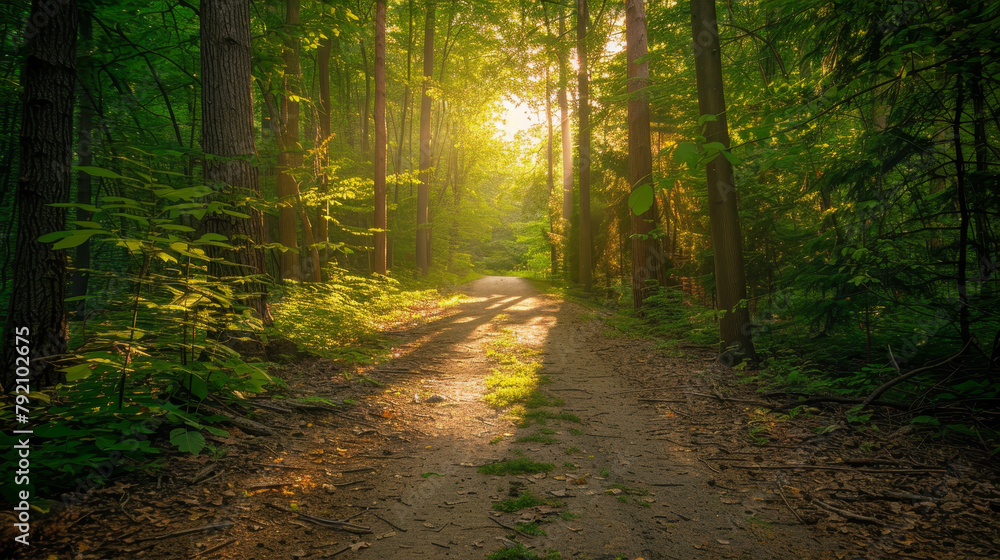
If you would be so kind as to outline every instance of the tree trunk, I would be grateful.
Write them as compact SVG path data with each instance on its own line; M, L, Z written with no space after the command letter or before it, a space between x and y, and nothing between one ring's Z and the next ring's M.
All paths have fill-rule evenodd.
M579 168L579 190L580 194L579 211L579 283L583 285L585 291L590 291L592 287L592 241L590 215L590 177L591 163L590 159L591 143L589 92L589 84L586 37L589 20L587 0L577 0L577 52L579 65L578 80L579 98L578 102Z
M396 163L396 174L402 173L403 167L403 148L407 137L406 133L411 127L407 127L407 117L411 93L410 83L411 79L412 58L413 36L413 24L414 0L409 0L408 4L409 22L407 34L407 68L406 81L404 87L399 135L399 141L397 146ZM397 178L394 191L394 202L398 204L399 200L399 183Z
M48 205L69 202L73 145L74 88L76 79L77 4L75 0L53 4L40 0L32 0L31 16L40 20L44 15L49 23L42 25L27 39L25 63L21 79L23 90L23 115L21 125L19 175L16 196L18 223L14 251L12 288L6 327L3 333L3 391L8 392L30 380L37 385L48 386L62 381L53 364L53 359L66 352L67 329L65 309L66 252L38 240L43 234L66 230L66 210ZM20 348L28 352L21 356Z
M95 110L92 97L93 72L88 64L78 68L78 78L81 86L78 96L79 126L78 134L78 165L82 167L93 165L93 119ZM91 265L90 239L76 247L73 262L74 272L72 276L70 296L80 299L77 304L76 316L79 321L85 318L88 306L85 297L88 293L89 275L86 271ZM79 24L80 54L87 55L93 46L92 39L92 23L90 11L79 9L78 18ZM76 202L82 205L93 205L92 176L84 172L78 172ZM80 221L91 221L92 213L79 207L75 211L75 220Z
M386 198L387 136L385 119L386 107L385 49L386 0L376 0L375 35L375 58L374 62L375 86L375 99L374 114L375 136L374 174L375 206L374 210L375 250L373 271L383 275L386 275L387 254L386 231L387 227Z
M574 203L573 179L572 143L568 101L567 97L568 81L567 59L565 49L560 45L558 58L559 68L559 80L558 101L560 112L560 123L562 138L562 186L563 190L562 223L561 232L564 240L563 263L563 268L567 276L567 280L572 280L572 276L576 269L572 264L573 256L576 252L572 244L572 219ZM559 13L559 35L561 39L566 33L564 14Z
M554 183L554 129L552 119L552 105L551 101L552 91L548 65L545 74L546 88L545 111L547 131L547 149L546 153L547 173L547 208L550 224L549 236L551 277L555 278L559 271L558 245L557 241L559 228L557 224L558 214L553 207ZM548 25L545 26L548 32Z
M648 64L643 59L647 53L646 24L643 0L626 0L626 19L628 114L629 178L632 189L652 184L652 162L649 103L646 91L649 79ZM657 244L651 235L659 220L655 195L651 207L639 216L629 210L632 236L631 247L632 256L631 276L634 308L638 313L646 294L646 280L655 280L661 285L663 276L661 255Z
M365 89L364 104L360 115L362 132L362 151L363 157L368 157L370 148L369 139L369 110L371 102L371 75L369 68L366 45L363 40L360 43L365 80Z
M422 93L420 123L420 183L418 187L417 207L416 256L418 272L425 277L429 272L430 227L429 220L429 170L431 159L431 104L432 100L427 91L432 75L433 69L435 4L428 1L425 24L425 31Z
M732 165L721 155L707 164L708 200L718 304L723 313L720 323L720 337L726 348L720 359L731 364L739 363L745 356L755 360L748 309L740 304L746 297L746 284L735 180ZM715 115L717 120L706 122L706 142L721 142L728 150L730 143L727 124L715 0L691 0L693 38L695 47L696 75L700 115Z
M299 135L299 104L289 96L300 94L298 83L300 71L299 56L299 43L296 32L289 28L282 54L285 65L284 87L286 92L281 101L281 129L279 137L278 171L279 225L279 243L287 249L281 253L280 275L282 279L302 281L302 273L298 251L298 239L296 215L297 193L297 184L290 171L301 167L302 157L298 147ZM290 27L299 24L300 0L287 0L286 11L286 25Z
M962 121L964 106L965 86L963 76L959 75L956 88L957 94L953 124L953 132L955 148L956 183L957 195L960 217L957 282L959 311L959 321L960 335L964 346L968 343L971 338L969 315L967 280L967 268L970 214L967 199L966 174L962 138Z
M254 108L251 89L251 62L252 58L250 0L215 0L204 4L201 11L202 147L207 156L204 165L205 180L228 202L260 199L259 171L252 160L256 153L254 134ZM210 246L210 256L224 258L225 262L212 261L209 265L210 273L223 281L240 284L243 295L242 301L266 324L272 323L267 303L267 285L262 281L244 280L246 276L265 274L265 257L260 245L263 241L263 213L249 203L234 209L251 217L241 218L221 213L206 215L205 226L208 231L226 236L235 249L230 251Z
M319 85L319 120L320 142L324 143L324 147L317 156L321 167L325 167L329 162L331 135L331 117L332 111L330 95L330 76L329 69L332 46L332 40L328 38L322 40L317 51L317 70ZM329 203L325 198L328 194L328 177L324 170L320 169L322 176L320 187L320 192L324 199L317 210L316 216L317 224L316 231L317 242L324 244L320 250L320 258L322 263L327 263L330 257L328 244L329 240Z

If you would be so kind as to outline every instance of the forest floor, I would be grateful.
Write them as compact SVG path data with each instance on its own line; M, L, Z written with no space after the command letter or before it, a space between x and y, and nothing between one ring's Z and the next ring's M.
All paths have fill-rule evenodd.
M31 548L31 558L50 559L379 559L433 558L481 559L518 541L542 558L551 550L568 559L1000 558L996 517L1000 506L995 465L979 450L916 439L905 425L861 432L846 426L835 409L788 417L767 410L749 385L736 383L735 372L717 365L708 350L685 346L669 355L650 341L621 336L594 316L601 313L538 291L525 279L489 276L464 287L467 300L436 320L397 333L391 361L347 370L330 361L311 358L283 366L278 374L288 382L288 397L318 397L351 404L335 409L286 407L287 399L263 399L254 419L274 429L277 435L253 437L231 428L231 436L214 441L228 450L219 458L172 455L170 470L117 481L74 510L62 529ZM547 382L540 391L562 401L527 427L483 402L485 379L493 365L485 350L504 328L514 332L518 343L535 349ZM551 472L502 476L477 472L480 465L523 458L555 465ZM493 504L518 497L530 507L509 513L495 512ZM321 520L345 520L358 526L333 527Z

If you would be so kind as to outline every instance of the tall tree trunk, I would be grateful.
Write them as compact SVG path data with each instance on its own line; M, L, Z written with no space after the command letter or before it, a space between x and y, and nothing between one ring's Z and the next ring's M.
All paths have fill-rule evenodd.
M78 78L81 86L78 96L79 126L78 133L78 165L82 167L91 166L93 162L93 118L95 113L94 102L92 98L93 72L89 65L84 65L78 69ZM88 292L89 274L86 270L91 266L91 248L89 239L82 244L76 247L73 262L75 270L72 276L70 295L75 298L82 298L78 301L76 314L77 319L84 319L87 312L87 302L85 298ZM92 22L90 11L79 9L78 18L79 24L80 54L88 57L93 46ZM92 176L84 172L78 172L76 202L81 205L93 205ZM75 220L80 221L91 221L92 213L79 206L75 211Z
M277 192L279 200L279 243L287 249L281 253L280 264L280 278L286 280L302 281L302 273L298 251L298 239L296 215L297 194L297 185L291 171L301 166L301 155L298 150L299 130L299 107L297 102L290 97L299 94L298 77L300 73L297 32L289 29L282 53L285 66L284 88L287 93L281 97L281 107L278 164ZM300 0L286 0L286 25L290 27L299 24Z
M755 360L748 309L740 304L746 297L746 287L742 241L737 204L737 193L732 166L726 158L719 156L707 164L708 203L711 227L718 306L723 313L720 323L720 337L727 348L721 357L723 361L734 364L747 357ZM693 38L695 46L696 75L700 115L715 115L717 120L706 122L706 142L721 142L728 150L730 143L726 115L721 62L721 50L718 33L715 0L691 0Z
M963 345L967 344L971 338L969 315L967 280L967 267L970 217L967 197L965 165L962 138L962 121L964 106L965 87L963 77L960 73L957 82L957 94L953 124L953 132L955 148L956 183L958 203L960 216L960 233L958 249L958 276L957 281L959 312L959 327Z
M205 158L204 173L206 182L218 191L226 202L255 200L260 198L258 169L252 161L256 153L254 134L251 65L252 56L250 0L214 0L203 4L201 9L202 145L205 154L216 157ZM272 322L267 303L267 285L263 282L243 277L265 274L265 255L260 245L263 241L263 213L251 203L235 208L250 218L241 218L222 213L207 215L205 225L208 231L225 235L236 249L224 250L210 246L212 257L223 257L227 262L212 261L209 265L209 272L220 279L240 285L244 301L266 325Z
M573 264L573 257L577 252L572 245L572 220L574 203L573 180L572 141L567 91L568 87L568 63L565 49L561 44L558 51L559 75L558 101L560 112L560 123L562 139L562 186L563 190L562 223L561 231L564 239L563 268L567 276L567 280L571 280L576 270ZM564 14L560 10L559 19L559 35L561 39L566 33Z
M547 166L547 209L549 216L550 226L549 235L551 276L555 278L559 271L558 245L557 241L559 228L557 224L558 218L558 212L553 208L554 184L554 129L552 119L552 105L551 101L552 91L549 68L547 64L545 75L546 90L545 109L547 132L546 162Z
M374 122L375 128L375 173L374 184L375 196L374 207L375 250L373 271L385 276L387 261L387 224L386 201L387 136L385 119L386 107L386 84L385 71L386 57L385 52L386 44L386 0L376 0L375 35L375 58L374 62L375 86Z
M411 85L410 87L412 65L413 29L414 0L408 0L409 24L407 30L407 71L402 103L402 108L399 135L399 141L397 146L396 165L396 174L402 173L403 167L403 149L407 137L406 133L411 127L407 127L407 117L411 93ZM394 202L398 204L399 200L399 183L398 178L395 182L394 197Z
M366 45L362 39L360 44L363 68L365 77L365 89L364 104L360 113L362 134L362 152L364 157L368 157L370 148L369 131L369 111L371 104L371 74L369 68Z
M331 117L332 111L330 95L330 76L329 69L332 47L332 42L330 37L322 40L317 51L317 70L319 85L319 126L320 136L318 140L324 144L317 157L322 168L329 164L329 159L331 136ZM324 170L320 169L322 176L320 187L320 192L324 199L317 210L316 218L317 224L316 230L317 242L324 244L320 250L321 262L326 263L330 258L328 245L329 239L329 203L325 198L329 192L327 175Z
M579 209L579 282L589 292L592 286L592 241L590 215L591 132L590 127L589 84L586 36L589 23L588 0L577 0L577 53L579 65L578 79L579 99L578 115L579 190L580 194Z
M429 200L429 169L431 161L431 106L432 100L427 92L432 76L433 69L435 9L435 2L428 2L425 23L425 29L422 94L420 122L420 183L418 187L417 209L416 256L418 272L425 277L429 272L430 257L429 252L430 247Z
M647 53L646 24L643 0L626 0L627 88L629 94L628 109L629 180L633 190L652 185L652 165L649 104L645 89L648 85L649 77L648 64L644 59ZM639 311L645 297L646 280L656 280L658 284L662 283L662 262L658 245L650 234L656 227L659 220L655 195L651 207L639 215L630 210L632 259L631 274L634 309Z
M54 250L52 244L37 241L43 234L66 230L66 210L48 205L69 202L73 145L74 88L76 79L77 0L54 4L41 0L32 0L31 5L32 18L48 18L48 24L37 26L37 31L28 40L25 48L26 56L22 77L23 93L23 115L21 123L19 175L16 196L18 223L14 251L12 288L6 327L3 333L2 361L3 391L8 392L30 380L39 385L48 386L62 381L50 359L66 352L67 325L65 312L66 256L65 250ZM27 355L20 354L21 347L27 351Z

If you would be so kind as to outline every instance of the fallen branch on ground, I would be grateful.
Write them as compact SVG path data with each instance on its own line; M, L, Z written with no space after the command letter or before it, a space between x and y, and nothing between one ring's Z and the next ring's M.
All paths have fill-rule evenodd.
M885 525L884 521L871 517L865 516L841 509L818 500L813 500L813 503L826 510L852 521L863 523L875 524L881 526Z

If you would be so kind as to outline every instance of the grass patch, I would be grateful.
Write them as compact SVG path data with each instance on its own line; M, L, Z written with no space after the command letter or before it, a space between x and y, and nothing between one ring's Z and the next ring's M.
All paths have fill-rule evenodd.
M519 523L516 527L520 532L526 534L536 536L545 536L548 534L540 528L537 522L531 522L529 523Z
M486 556L486 560L559 560L563 557L557 550L550 550L546 552L545 556L538 556L538 554L528 549L519 543L515 548L502 548L491 553Z
M580 448L576 446L571 446L573 447L570 447L565 450L565 454L570 455L574 454L579 453L581 452Z
M525 492L521 496L498 502L493 503L493 509L500 512L511 513L519 511L523 509L546 504L546 500L537 497L529 492Z
M554 469L555 465L550 463L544 463L534 462L524 456L516 459L512 460L486 464L479 467L478 472L482 474L497 475L516 474L531 474L535 473L548 472Z
M558 413L542 409L536 409L524 413L517 427L525 428L530 426L535 423L541 425L545 425L548 420L558 420L581 423L580 419L576 414L562 412Z
M581 517L580 516L580 514L571 512L560 512L559 515L560 518L567 521Z
M501 328L497 337L488 344L486 355L491 362L495 364L485 382L487 390L484 400L490 405L497 408L505 408L519 404L530 407L551 406L550 402L556 402L538 391L538 386L544 382L543 377L539 373L543 365L534 358L541 353L517 342L515 332L508 328Z
M559 440L555 438L537 433L526 436L523 436L516 439L516 442L521 443L539 443L546 444L557 443Z

